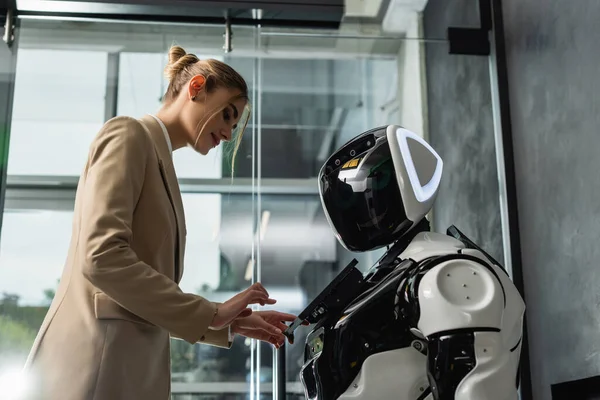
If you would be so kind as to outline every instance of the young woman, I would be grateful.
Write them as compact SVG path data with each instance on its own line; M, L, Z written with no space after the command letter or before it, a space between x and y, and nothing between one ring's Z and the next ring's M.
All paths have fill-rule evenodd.
M180 191L172 160L172 151L188 145L203 155L222 142L234 140L237 148L249 114L247 86L243 78L229 66L216 60L202 60L178 47L172 47L166 72L170 82L160 112L141 118L118 117L106 122L93 142L77 189L71 244L58 290L34 344L25 368L28 390L27 400L170 400L170 337L176 337L191 343L203 343L228 348L235 333L279 345L284 343L284 321L292 321L296 316L275 311L251 312L250 304L275 304L259 282L222 304L215 303L196 295L182 292L178 285L183 273L186 227Z

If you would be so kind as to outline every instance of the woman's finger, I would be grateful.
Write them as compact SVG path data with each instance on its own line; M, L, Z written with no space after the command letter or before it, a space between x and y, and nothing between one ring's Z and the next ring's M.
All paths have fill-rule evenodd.
M279 321L285 321L292 322L296 320L297 316L292 314L275 311L273 311L274 315L274 318Z
M285 322L283 321L291 322L295 321L297 317L296 315L281 312L273 310L269 310L265 311L261 311L259 312L262 318L272 323L279 322Z
M250 318L246 319L237 319L237 326L244 329L249 330L263 330L269 332L270 334L281 335L282 331L281 328L287 329L287 325L277 322L273 324L267 321L262 318Z
M261 329L268 332L273 335L281 335L282 331L277 326L273 325L261 318L257 318L256 321L255 327L259 329Z
M248 292L247 291L245 298L246 304L255 304L260 303L261 305L268 304L275 304L276 300L274 299L270 299L267 295L262 292L258 290L253 290Z
M270 338L270 343L272 343L278 350L284 343L285 339L278 340L280 339L273 337Z
M287 330L288 326L282 322L278 322L277 325L277 326L282 332L286 330Z
M231 300L236 300L245 299L248 297L249 293L261 293L264 295L265 299L268 298L268 293L260 283L256 283L239 293L234 296Z
M250 287L256 290L262 291L267 297L269 296L268 292L260 282L257 282Z
M248 329L257 330L261 330L266 332L277 337L283 338L284 337L282 332L288 327L284 324L279 323L273 324L270 323L261 318L253 319L252 318L251 325L243 325L244 328ZM278 325L281 324L282 326Z
M274 344L281 344L285 341L285 337L283 334L280 334L276 335L270 335L270 340L273 340L274 342Z
M248 291L244 293L244 297L239 300L247 304L256 304L264 302L267 298L264 294L254 290L250 291Z

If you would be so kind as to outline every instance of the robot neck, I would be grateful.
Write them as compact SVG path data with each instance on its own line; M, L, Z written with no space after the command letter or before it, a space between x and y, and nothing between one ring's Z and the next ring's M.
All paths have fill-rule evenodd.
M422 232L430 231L430 225L429 221L425 217L420 222L398 239L394 242L379 262L378 265L386 265L391 262L395 259L405 250L415 237L418 234Z

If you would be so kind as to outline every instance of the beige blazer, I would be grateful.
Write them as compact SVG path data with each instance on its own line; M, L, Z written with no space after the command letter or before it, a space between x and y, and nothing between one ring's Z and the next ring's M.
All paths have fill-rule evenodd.
M216 305L199 296L182 292L178 285L182 275L186 233L183 205L170 151L160 125L150 115L138 120L126 117L117 117L107 122L91 144L88 160L79 182L75 204L71 243L58 290L34 343L25 368L31 391L27 399L48 400L170 400L170 336L180 338L191 343L200 342L226 348L230 346L227 330L213 331L208 328L216 309Z

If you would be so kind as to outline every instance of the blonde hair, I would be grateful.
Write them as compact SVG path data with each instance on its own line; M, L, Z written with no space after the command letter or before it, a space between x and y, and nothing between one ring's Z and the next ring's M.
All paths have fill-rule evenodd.
M204 125L225 108L227 104L239 99L244 99L248 105L249 101L247 84L242 76L230 66L223 62L213 59L200 60L195 54L188 54L181 46L171 46L169 53L169 61L164 71L165 75L169 82L167 90L162 101L168 104L176 99L182 90L184 90L191 79L197 75L202 75L205 79L205 89L206 93L210 93L218 88L237 89L240 93L225 102L206 119L200 131L204 128ZM233 150L231 159L232 165L232 176L233 176L235 157L239 148L248 119L247 117L238 134L233 140ZM242 111L241 116L245 115Z

